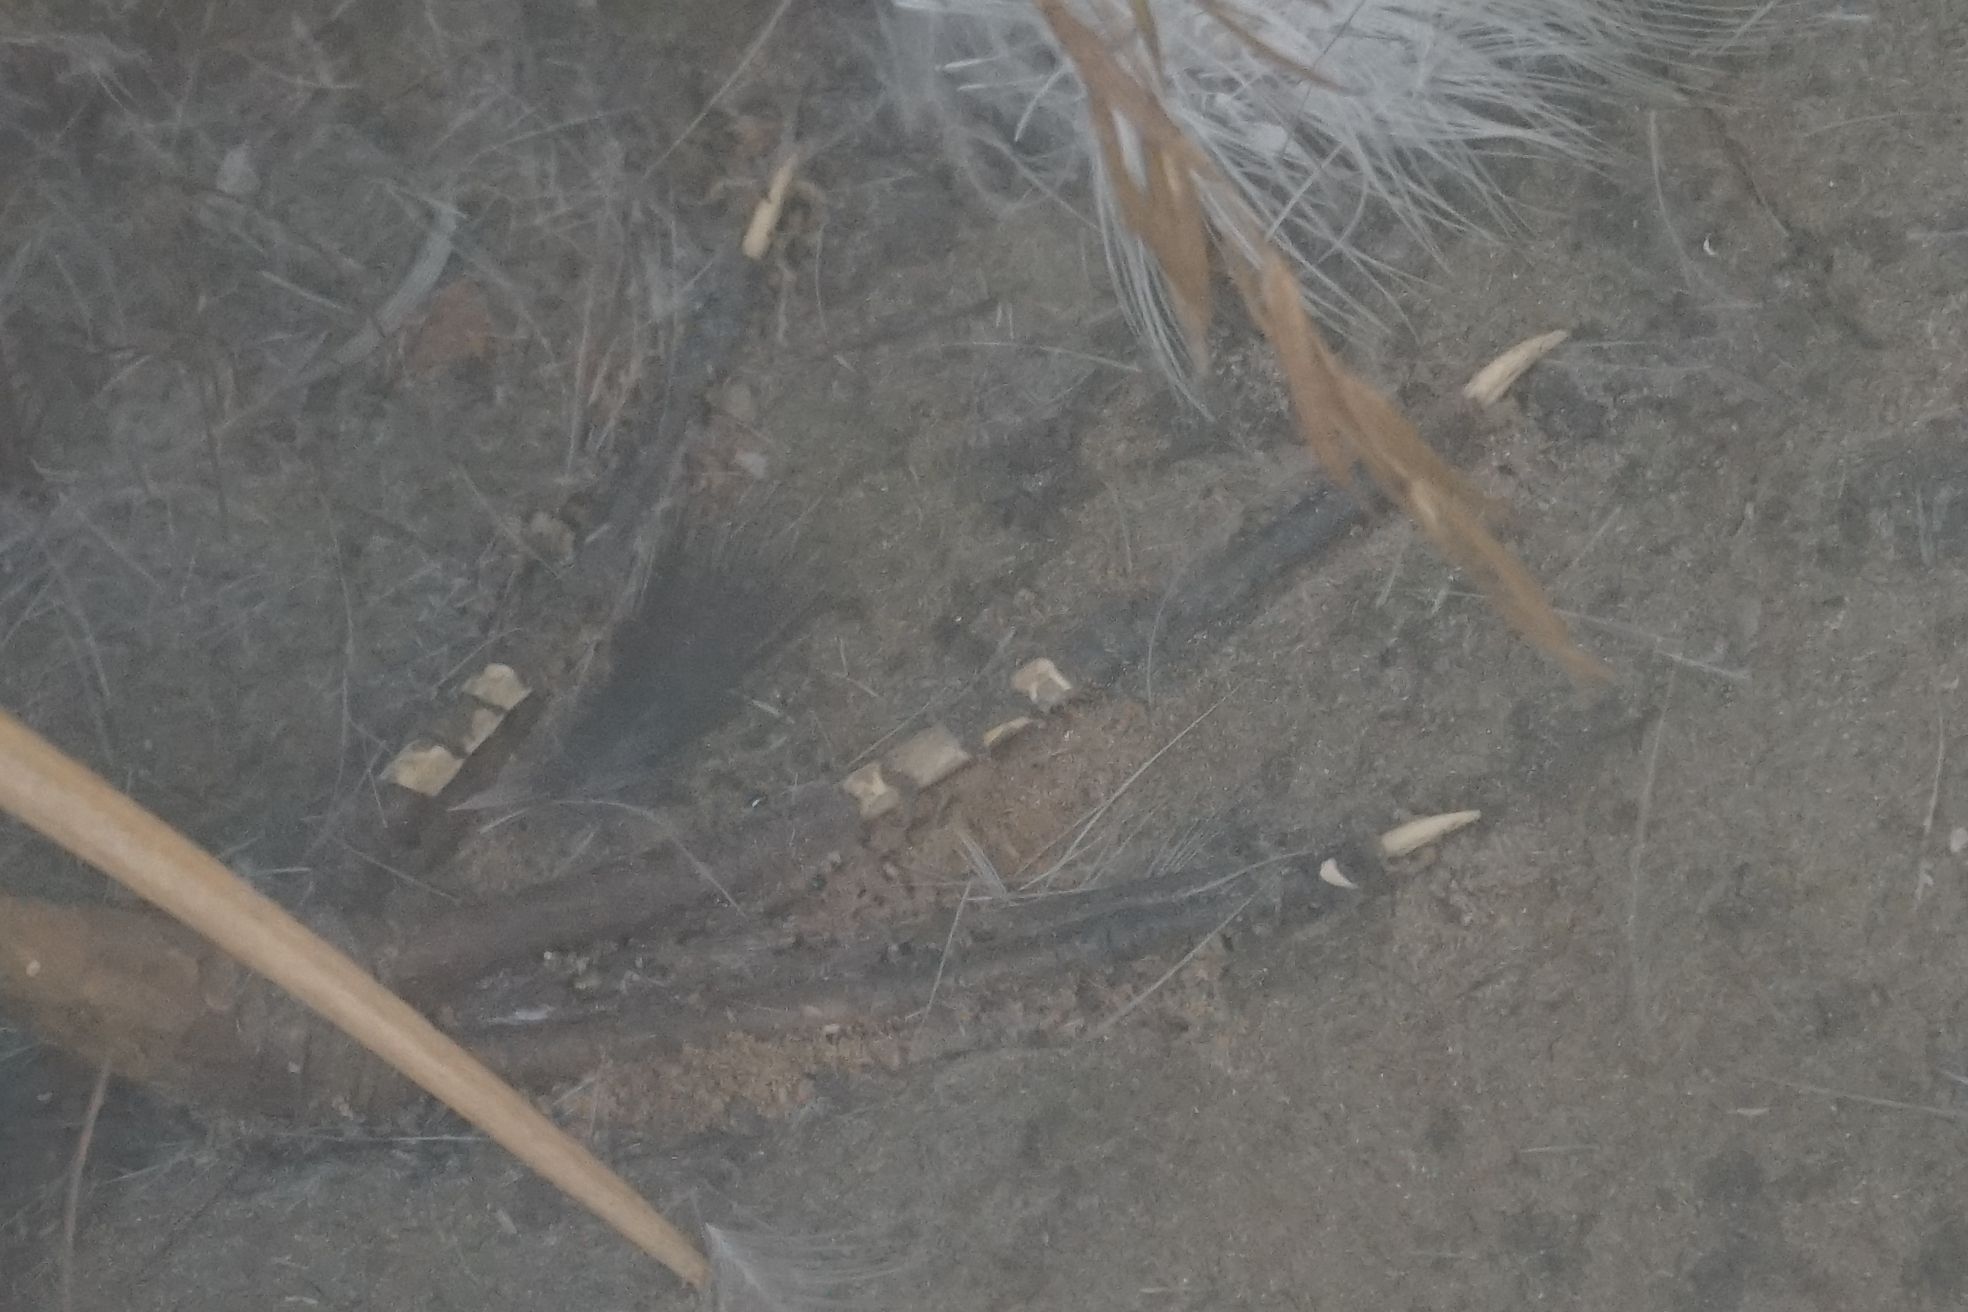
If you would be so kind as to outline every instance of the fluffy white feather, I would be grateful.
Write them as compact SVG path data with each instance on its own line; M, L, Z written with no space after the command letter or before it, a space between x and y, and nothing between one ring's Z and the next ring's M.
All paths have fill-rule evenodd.
M713 1267L708 1312L878 1312L895 1304L900 1295L898 1280L910 1267L901 1241L895 1236L854 1235L798 1236L764 1230L739 1231L724 1226L704 1226L705 1248Z
M1689 61L1716 56L1751 32L1780 0L1754 4L1722 0L1070 0L1074 12L1132 52L1137 68L1152 66L1132 15L1145 6L1159 42L1160 94L1171 116L1235 183L1297 265L1311 307L1335 327L1372 319L1361 290L1385 291L1391 270L1379 262L1361 224L1371 214L1390 216L1430 249L1444 230L1497 225L1510 211L1493 166L1502 157L1531 154L1590 160L1598 154L1590 119L1594 104L1671 95ZM994 152L1025 181L1050 191L1078 178L1091 178L1111 268L1131 318L1155 355L1181 381L1184 351L1149 253L1119 225L1086 113L1086 96L1031 0L894 0L889 30L898 73L897 96L920 122L945 132L949 153L977 175Z

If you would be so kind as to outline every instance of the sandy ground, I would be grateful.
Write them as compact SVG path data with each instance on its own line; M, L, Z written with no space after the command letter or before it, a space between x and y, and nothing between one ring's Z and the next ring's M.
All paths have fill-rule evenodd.
M1607 125L1622 161L1600 174L1526 166L1521 235L1450 241L1439 265L1393 250L1417 280L1351 355L1414 411L1432 415L1496 351L1554 326L1574 333L1497 415L1433 422L1430 438L1518 513L1514 540L1618 680L1583 693L1523 646L1397 521L1375 521L1293 574L1249 622L1166 648L962 800L964 823L1008 867L1187 731L1132 784L1079 878L1126 879L1172 849L1229 866L1295 850L1353 852L1401 817L1475 806L1484 820L1423 858L1352 868L1361 889L1303 928L1236 920L1123 1024L1097 1025L1183 952L1082 985L1047 1022L916 1061L794 1059L789 1078L683 1093L607 1068L547 1104L677 1215L788 1235L786 1261L860 1252L887 1270L857 1301L937 1308L1934 1309L1968 1302L1968 1009L1962 665L1968 559L1968 29L1944 0L1875 0L1728 71L1708 108L1637 109ZM790 14L716 113L662 161L772 9L752 3L667 10L344 6L272 35L242 11L165 6L102 110L71 81L43 91L15 217L94 202L79 227L46 226L10 296L7 344L45 422L8 495L4 697L300 908L345 905L378 769L477 660L507 658L549 684L577 685L614 597L526 528L536 510L579 524L623 444L665 431L665 387L620 373L675 346L656 304L720 220L741 224L783 125L821 145L791 238L700 423L685 482L695 511L740 531L765 609L808 587L828 598L637 796L683 824L784 805L981 676L1009 641L1122 596L1164 594L1211 546L1288 505L1315 481L1258 351L1228 331L1218 418L1194 418L1133 362L1090 230L1050 205L991 211L872 106L866 14ZM242 1126L163 1109L119 1087L91 1160L74 1257L78 1309L682 1307L675 1284L497 1152L435 1117L397 1128ZM0 1042L0 1177L16 1306L52 1306L61 1184L90 1077L15 1034ZM311 344L355 333L427 241L435 177L465 213L452 279L486 304L404 337L255 421L223 425ZM577 812L470 838L442 879L453 896L533 883L594 844L634 846L636 817ZM966 877L935 827L890 863L914 910L954 908ZM43 893L90 887L23 836L9 837L0 885ZM260 162L254 219L198 199L240 140ZM170 251L180 277L120 282L115 266Z

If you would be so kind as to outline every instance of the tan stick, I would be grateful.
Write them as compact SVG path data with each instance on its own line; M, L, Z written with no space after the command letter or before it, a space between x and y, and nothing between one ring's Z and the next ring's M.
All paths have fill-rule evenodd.
M0 711L0 805L43 835L204 935L238 960L278 984L444 1103L696 1288L707 1283L710 1268L704 1254L630 1187L514 1090L356 964L183 836L4 711Z

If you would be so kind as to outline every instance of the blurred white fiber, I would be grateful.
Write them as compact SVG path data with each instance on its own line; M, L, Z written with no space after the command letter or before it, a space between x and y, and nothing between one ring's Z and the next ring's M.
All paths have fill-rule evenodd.
M898 1239L865 1235L803 1235L705 1225L705 1250L712 1263L709 1302L713 1312L879 1312L897 1301L896 1281L909 1267Z

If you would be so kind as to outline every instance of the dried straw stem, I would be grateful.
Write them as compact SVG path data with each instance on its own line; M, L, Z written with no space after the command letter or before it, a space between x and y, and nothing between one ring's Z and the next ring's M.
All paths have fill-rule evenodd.
M165 911L286 990L438 1098L693 1286L702 1287L710 1277L709 1262L700 1250L622 1180L506 1083L348 958L171 827L11 716L0 711L0 808Z

